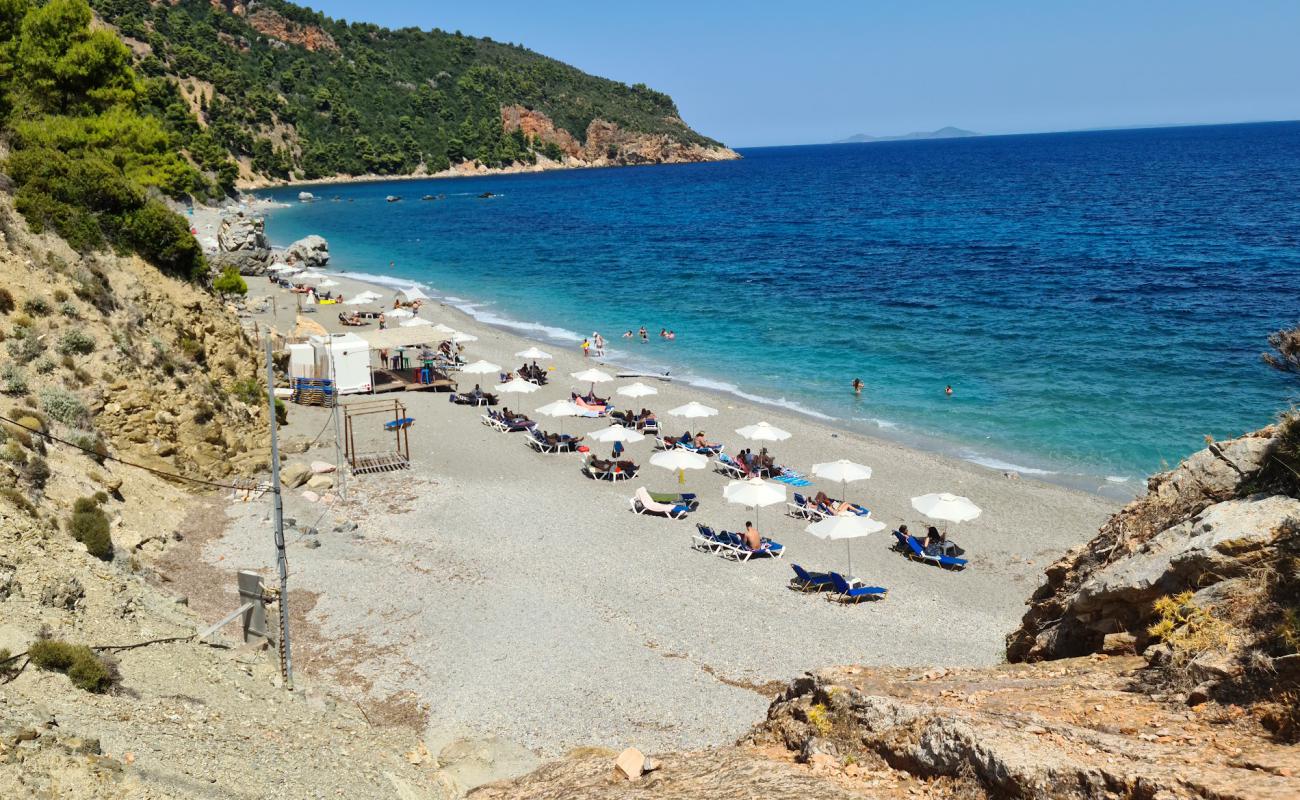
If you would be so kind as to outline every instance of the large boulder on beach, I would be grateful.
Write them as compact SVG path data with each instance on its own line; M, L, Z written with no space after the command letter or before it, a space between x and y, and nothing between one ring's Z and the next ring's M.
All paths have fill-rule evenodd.
M219 252L236 252L266 250L267 244L264 229L264 218L248 216L241 211L221 218L217 240Z
M292 264L300 264L307 267L323 267L327 265L330 258L327 241L319 235L309 235L291 244L286 251L286 260Z
M234 266L242 276L263 276L267 274L274 259L271 249L264 248L256 250L245 250L229 252L218 252L209 256L208 261L213 278L220 274L228 266Z

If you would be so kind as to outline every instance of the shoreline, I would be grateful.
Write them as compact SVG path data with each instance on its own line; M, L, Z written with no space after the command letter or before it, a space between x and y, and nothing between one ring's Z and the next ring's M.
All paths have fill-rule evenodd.
M235 191L245 192L274 189L402 181L435 180L578 170L716 163L744 159L734 148L712 148L709 153L719 153L718 157L699 160L680 160L635 164L577 163L556 162L539 155L538 163L530 165L513 165L505 167L486 167L474 162L465 162L434 173L391 175L370 174L358 175L340 175L310 180L256 181L236 180Z

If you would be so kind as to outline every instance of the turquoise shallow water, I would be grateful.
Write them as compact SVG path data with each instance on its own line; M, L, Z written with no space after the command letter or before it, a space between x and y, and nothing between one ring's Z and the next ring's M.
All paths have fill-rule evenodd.
M1142 477L1202 446L1204 436L1227 437L1262 425L1291 400L1296 387L1258 362L1268 332L1300 319L1300 122L890 143L750 149L739 162L316 187L321 203L297 204L298 187L261 193L292 204L269 213L268 235L279 246L312 232L328 238L336 269L421 282L482 318L560 345L599 329L622 359L934 448L993 467L1009 467L1120 494L1139 490ZM621 333L645 324L652 343L625 342ZM867 384L860 399L848 389L853 376ZM674 343L657 338L661 327L677 331Z

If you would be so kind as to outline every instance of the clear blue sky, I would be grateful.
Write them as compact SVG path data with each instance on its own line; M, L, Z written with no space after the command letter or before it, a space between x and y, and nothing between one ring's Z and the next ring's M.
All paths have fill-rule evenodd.
M392 26L436 27L520 44L599 75L631 83L642 82L674 96L685 120L698 130L734 146L826 142L859 132L886 135L953 125L989 134L1197 122L1300 119L1300 0L1086 0L884 0L723 3L662 0L649 4L536 2L422 3L408 0L315 0L312 6L332 16Z

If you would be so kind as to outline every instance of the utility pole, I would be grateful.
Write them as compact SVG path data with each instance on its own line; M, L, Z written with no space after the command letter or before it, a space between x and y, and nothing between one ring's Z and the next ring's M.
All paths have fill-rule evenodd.
M331 338L329 349L331 376L333 382L334 398L332 409L335 437L335 456L336 474L339 480L339 495L343 500L347 500L347 487L346 466L344 462L342 448L342 437L340 413L341 396L339 390L333 343Z
M288 593L287 588L288 574L283 522L283 507L278 444L274 371L272 352L272 338L269 334L265 344L266 369L268 388L268 404L270 428L272 480L272 488L274 500L274 538L276 547L279 582L279 628L278 645L281 674L289 691L293 690L291 653L289 633L289 614L287 606Z

